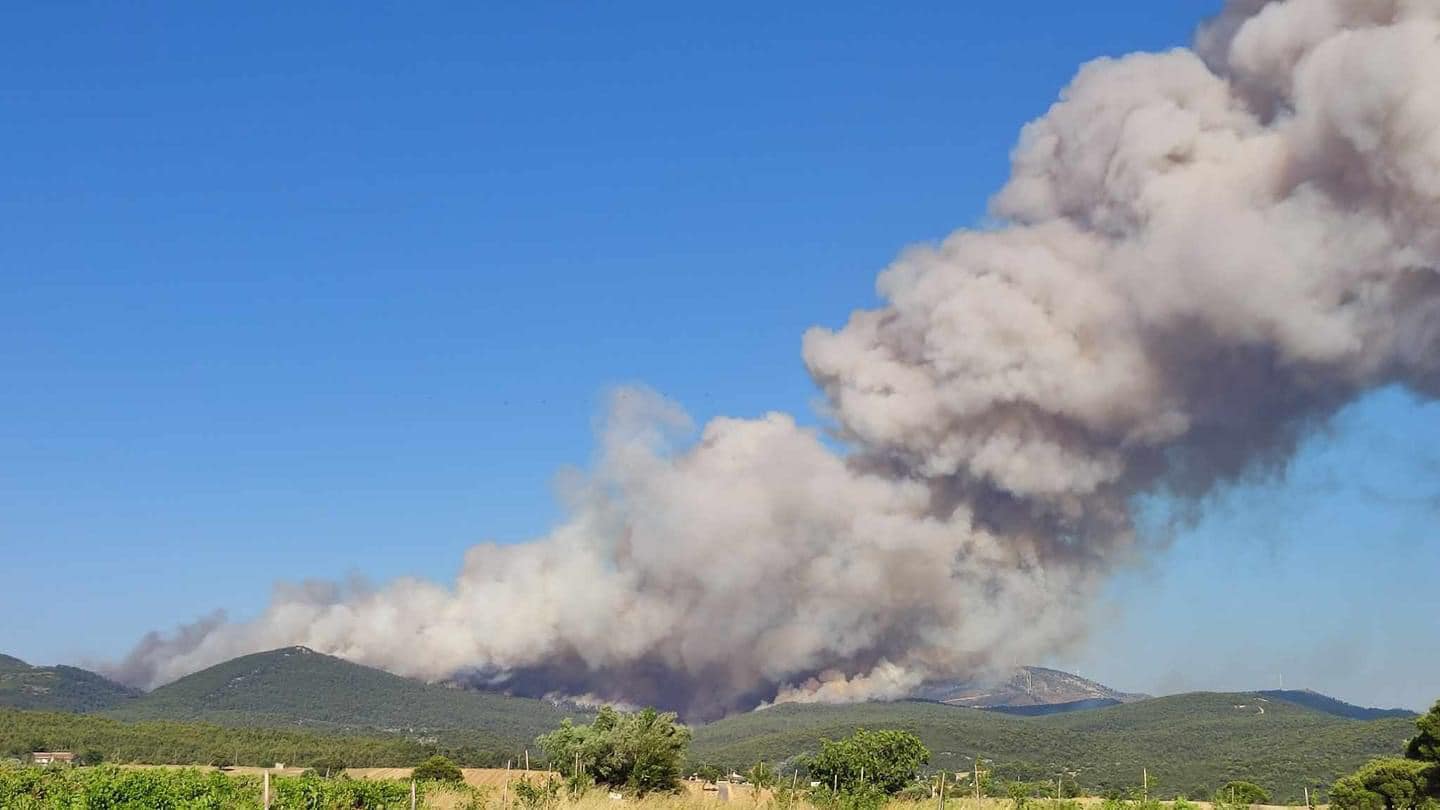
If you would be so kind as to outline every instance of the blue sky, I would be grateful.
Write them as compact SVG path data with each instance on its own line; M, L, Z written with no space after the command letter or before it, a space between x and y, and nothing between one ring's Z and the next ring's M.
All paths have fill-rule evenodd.
M1043 112L1082 60L1180 45L1218 2L1127 0L1094 5L1042 0L1026 4L728 4L705 10L675 4L380 7L14 4L0 12L0 324L0 541L5 569L0 649L40 663L120 654L142 633L224 606L240 617L260 608L276 578L418 575L448 580L472 542L537 537L557 518L553 474L590 458L595 411L607 386L639 380L678 400L699 419L786 409L814 423L814 390L799 360L800 333L874 303L873 277L901 247L980 221L1021 124ZM1252 688L1285 680L1359 701L1420 706L1440 690L1421 676L1438 669L1437 410L1388 391L1356 406L1300 456L1290 479L1222 494L1204 522L1179 532L1166 551L1116 579L1094 637L1056 662L1131 689Z

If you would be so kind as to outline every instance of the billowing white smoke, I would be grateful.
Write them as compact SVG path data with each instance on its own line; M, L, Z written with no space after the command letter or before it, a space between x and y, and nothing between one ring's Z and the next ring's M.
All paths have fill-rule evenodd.
M559 692L677 707L703 717L777 698L843 700L903 695L922 680L1034 659L1078 637L1094 587L1135 545L1131 511L1136 497L1159 492L1192 500L1239 476L1278 468L1306 431L1365 390L1396 383L1433 396L1440 375L1440 4L1431 0L1236 0L1198 35L1196 48L1092 62L1020 139L1011 180L993 201L998 227L907 250L879 279L886 307L855 313L843 329L807 333L803 354L850 452L839 456L784 414L710 422L695 445L674 447L687 419L648 391L618 391L595 471L576 491L569 518L549 536L520 546L475 546L453 586L404 579L378 589L312 585L282 588L262 617L240 624L215 619L144 641L115 672L150 686L241 653L296 643L404 674L432 678L467 675L535 694Z

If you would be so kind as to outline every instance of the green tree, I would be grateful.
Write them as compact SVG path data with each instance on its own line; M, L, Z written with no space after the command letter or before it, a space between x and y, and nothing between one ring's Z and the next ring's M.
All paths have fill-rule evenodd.
M1405 756L1410 759L1440 764L1440 700L1437 700L1428 713L1417 719L1416 723L1419 734L1408 742Z
M745 773L747 781L758 788L772 788L776 782L776 775L774 770L766 761L760 761Z
M696 777L708 783L713 783L717 781L724 775L722 770L717 766L707 763L701 763L694 771Z
M592 723L587 725L565 720L560 728L539 738L538 743L553 763L566 764L579 763L579 770L590 775L597 783L630 790L641 795L651 792L677 790L690 739L690 730L678 722L675 714L648 709L633 714L623 714L610 707L600 709Z
M1246 806L1258 804L1271 804L1271 796L1265 789L1253 783L1246 781L1236 780L1228 783L1219 789L1215 795L1215 801L1234 806Z
M330 778L342 776L348 766L342 758L333 754L328 754L316 758L310 761L309 769L314 771L317 776Z
M1338 810L1434 810L1440 807L1440 772L1440 766L1412 759L1387 758L1372 760L1356 772L1337 781L1330 790L1331 805Z
M446 757L437 755L429 758L413 769L412 776L414 780L457 782L463 781L463 775L460 768L452 761Z
M1024 810L1029 805L1034 794L1033 785L1025 782L1015 781L1008 783L1008 796L1012 803L1014 810Z
M853 792L863 786L873 786L885 794L896 794L915 779L919 768L930 761L930 752L915 734L896 730L873 730L859 729L849 737L838 741L822 740L820 752L809 761L809 774L825 787L837 789L839 793Z

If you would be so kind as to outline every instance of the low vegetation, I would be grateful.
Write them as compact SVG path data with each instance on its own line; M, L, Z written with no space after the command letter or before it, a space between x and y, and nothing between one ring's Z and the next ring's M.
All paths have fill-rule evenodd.
M418 780L450 782L459 782L463 780L463 775L456 763L446 757L437 755L429 758L413 769L412 778Z
M261 810L263 789L260 776L232 776L216 771L203 772L193 769L124 769L112 766L89 768L0 768L0 806L10 810L71 810L75 808L129 808L151 810L222 808L229 810ZM378 780L328 779L312 777L273 777L270 787L273 810L324 808L408 808L410 786L408 782ZM427 785L420 785L417 794L431 788Z

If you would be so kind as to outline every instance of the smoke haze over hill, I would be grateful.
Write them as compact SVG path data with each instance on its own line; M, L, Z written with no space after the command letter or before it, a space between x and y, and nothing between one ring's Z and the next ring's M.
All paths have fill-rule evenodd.
M1083 637L1086 608L1110 572L1142 550L1131 513L1136 498L1161 493L1191 504L1231 480L1278 470L1304 436L1364 392L1394 384L1431 398L1440 381L1440 98L1429 85L1440 72L1440 5L1402 0L1236 0L1186 48L1085 64L1051 109L1021 133L1010 179L991 204L997 225L906 250L878 278L884 305L804 335L803 356L846 451L840 454L785 413L711 420L692 443L686 414L647 389L614 393L594 469L570 493L568 517L548 535L527 544L474 546L454 584L402 579L380 587L319 583L280 586L265 613L246 623L216 617L145 639L111 671L128 683L152 686L243 653L295 644L410 676L474 678L529 694L560 693L675 707L705 717L778 699L839 701L906 696L920 683L1037 661Z

